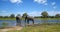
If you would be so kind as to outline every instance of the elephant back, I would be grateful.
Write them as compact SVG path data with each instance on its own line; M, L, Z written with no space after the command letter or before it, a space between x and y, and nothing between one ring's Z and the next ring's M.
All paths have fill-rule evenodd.
M21 16L17 16L16 19L20 19L21 21L22 17Z
M35 19L34 18L33 16L27 16L27 18Z

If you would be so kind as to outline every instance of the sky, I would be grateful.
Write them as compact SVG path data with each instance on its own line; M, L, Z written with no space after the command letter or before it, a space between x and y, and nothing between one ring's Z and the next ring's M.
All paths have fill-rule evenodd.
M0 16L9 16L11 14L15 14L15 15L19 14L23 15L22 14L26 13L31 16L41 16L41 14L43 11L47 11L50 16L53 16L57 14L60 14L60 0L0 0Z

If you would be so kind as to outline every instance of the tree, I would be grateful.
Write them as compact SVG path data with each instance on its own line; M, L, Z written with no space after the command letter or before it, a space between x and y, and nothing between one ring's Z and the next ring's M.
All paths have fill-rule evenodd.
M48 13L45 11L41 13L42 17L46 18L47 16L48 18Z
M10 17L13 18L16 16L13 14L11 14Z
M24 13L22 17L25 17L29 14L26 13Z
M3 16L0 16L0 18L3 18Z
M60 18L60 14L56 14L55 16L56 18Z
M8 18L8 16L4 16L4 18Z
M17 16L22 16L19 14L17 14Z

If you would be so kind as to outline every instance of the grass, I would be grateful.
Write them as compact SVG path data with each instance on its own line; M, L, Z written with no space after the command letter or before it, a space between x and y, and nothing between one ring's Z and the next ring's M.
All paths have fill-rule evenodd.
M60 20L60 18L35 18L33 19L42 20Z
M57 24L53 25L40 25L36 26L32 25L33 26L28 26L24 27L22 30L18 30L6 31L9 32L60 32L60 25L55 25Z
M14 18L0 18L0 20L17 20Z
M60 20L60 18L33 18L36 20ZM0 18L0 20L16 20L16 18ZM21 19L24 20L24 18Z

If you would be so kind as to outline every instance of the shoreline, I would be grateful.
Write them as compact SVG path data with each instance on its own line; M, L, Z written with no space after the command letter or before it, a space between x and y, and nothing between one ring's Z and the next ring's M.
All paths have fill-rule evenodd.
M20 30L24 27L17 26L12 27L8 28L0 29L1 32L5 32L13 30Z

